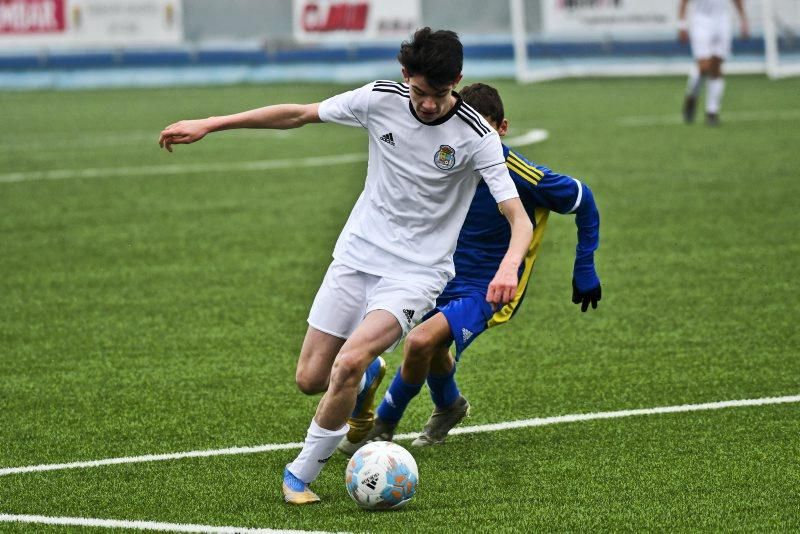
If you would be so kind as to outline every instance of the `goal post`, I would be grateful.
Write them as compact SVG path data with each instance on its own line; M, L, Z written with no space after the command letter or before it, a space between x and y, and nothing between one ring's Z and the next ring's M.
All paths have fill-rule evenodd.
M800 76L800 2L796 0L762 0L762 20L765 55L766 72L769 78L776 79L794 76Z
M678 0L509 0L510 24L512 36L516 79L524 83L576 77L685 75L693 63L688 43L678 43ZM746 0L745 5L750 25L750 39L736 39L733 53L726 61L724 71L730 74L767 74L772 78L800 75L800 0ZM731 15L737 18L733 23L734 35L739 37L739 23L731 1Z

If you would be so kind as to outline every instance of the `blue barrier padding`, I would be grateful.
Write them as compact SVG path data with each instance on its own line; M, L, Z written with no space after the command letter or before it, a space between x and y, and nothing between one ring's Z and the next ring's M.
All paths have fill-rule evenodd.
M0 70L27 70L36 68L42 66L43 58L37 55L22 55L6 56L0 55Z
M62 53L45 55L44 63L39 66L47 69L51 68L60 69L82 69L117 66L117 55L111 52L82 52L78 53Z
M196 63L200 65L229 65L233 64L258 65L268 63L269 59L265 51L259 49L255 50L204 50L198 51L195 57Z
M322 64L356 62L394 60L398 51L397 46L374 46L309 48L278 50L274 51L257 48L247 49L211 49L195 50L187 48L151 50L92 51L69 53L15 54L0 54L0 71L17 71L59 69L84 69L130 67L164 67L175 66L242 65L247 66L305 64ZM690 57L689 47L674 40L652 41L562 42L534 42L528 44L529 57L533 59L600 58L623 56ZM507 43L465 45L465 60L504 60L513 58L513 46ZM763 54L764 46L762 39L735 40L733 44L733 54L748 55Z
M188 51L146 51L126 50L121 52L118 65L123 66L145 67L168 66L184 66L193 64L195 61L192 53Z

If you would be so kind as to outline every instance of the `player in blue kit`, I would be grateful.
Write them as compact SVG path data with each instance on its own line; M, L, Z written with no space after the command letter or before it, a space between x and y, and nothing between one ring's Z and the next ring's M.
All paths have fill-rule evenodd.
M581 311L596 307L601 297L601 285L594 264L594 253L599 243L599 216L590 187L571 177L555 173L547 167L533 163L504 145L506 164L515 183L524 207L535 226L533 239L526 256L520 267L518 288L513 300L496 310L486 299L486 289L507 248L510 237L509 225L498 209L485 183L479 184L459 236L454 257L456 276L447 285L437 300L435 308L409 334L405 342L403 362L378 409L374 427L361 442L353 443L343 438L338 450L350 455L367 441L390 441L406 407L427 380L435 408L422 433L411 445L424 446L443 443L449 431L467 415L470 407L455 383L456 362L467 347L485 330L509 321L519 308L525 295L546 225L549 213L574 214L578 231L578 242L574 264L572 302L581 305ZM463 100L482 115L502 137L508 128L501 98L495 89L485 84L476 83L465 88L460 93ZM449 350L455 343L455 359Z

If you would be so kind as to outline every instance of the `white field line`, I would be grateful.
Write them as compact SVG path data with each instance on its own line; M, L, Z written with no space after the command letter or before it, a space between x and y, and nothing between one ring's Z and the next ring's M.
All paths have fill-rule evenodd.
M504 144L512 146L526 146L545 141L549 138L549 131L542 129L533 129L521 135L513 137L507 137L503 138Z
M231 163L210 163L174 164L128 167L86 168L80 169L60 169L41 171L25 171L0 174L0 183L8 183L43 180L57 180L81 178L105 178L118 177L208 173L232 171L261 171L275 169L302 167L313 167L363 162L367 160L367 153L347 153L338 155L291 158ZM547 140L548 131L533 129L522 135L507 140L508 145L523 146Z
M185 174L207 173L231 171L259 171L275 169L303 167L313 167L353 163L366 161L367 153L350 153L337 155L252 161L235 163L214 163L176 164L130 167L93 168L21 172L0 174L0 183L19 182L37 180L55 180L77 178L106 178L110 177Z
M71 517L56 517L32 515L22 515L0 514L0 523L26 523L71 526L115 528L187 533L220 534L234 534L243 533L274 534L280 533L293 534L327 534L320 531L285 530L223 526L222 527L207 525L166 523L161 522L118 520Z
M0 137L0 152L39 151L70 150L81 148L89 148L96 149L102 147L131 146L147 144L155 147L158 139L158 133L151 130L131 130L127 131L87 132L60 132L51 134L23 135L16 135L12 138L7 136ZM295 135L296 130L269 130L239 129L215 133L215 138L246 139L288 138Z
M605 412L565 415L455 428L449 434L464 434L489 432L585 421L621 418L634 416L692 412L740 407L774 405L800 402L800 395L725 401ZM67 463L35 465L0 469L0 476L33 472L95 467L107 465L136 463L178 459L230 455L247 454L280 450L298 449L302 447L302 443L285 443L283 444L268 444L256 446L182 452L165 454L115 458ZM394 436L396 440L409 440L417 437L418 433L406 433Z
M794 110L774 110L731 112L726 112L721 115L723 123L732 122L751 122L795 120L800 119L800 110L796 109ZM683 120L679 112L674 113L676 114L663 115L621 117L616 121L619 125L631 127L640 127L666 125L676 125L683 124ZM698 119L702 122L702 116Z

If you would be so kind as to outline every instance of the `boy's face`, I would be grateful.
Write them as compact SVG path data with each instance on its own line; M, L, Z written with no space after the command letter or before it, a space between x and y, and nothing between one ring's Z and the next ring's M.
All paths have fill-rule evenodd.
M418 117L424 122L432 122L438 119L447 113L451 109L455 102L452 92L460 80L461 76L449 85L441 87L434 87L430 86L424 76L420 75L409 76L407 71L403 68L403 75L405 82L409 85L411 103Z

